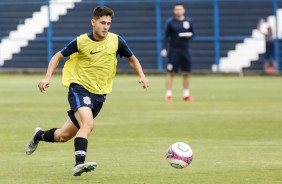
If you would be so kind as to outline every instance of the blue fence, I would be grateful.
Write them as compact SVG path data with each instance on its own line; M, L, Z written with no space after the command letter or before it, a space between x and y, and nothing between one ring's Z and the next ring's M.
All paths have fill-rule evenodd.
M282 4L282 0L184 0L180 1L168 0L102 0L97 1L83 0L79 3L106 5L110 6L112 5L123 4L126 6L128 3L133 4L149 4L154 5L155 17L151 20L155 22L155 35L148 35L126 36L126 40L143 41L152 41L156 43L156 68L159 72L164 70L163 63L163 58L159 55L162 47L162 39L164 19L165 19L163 11L166 4L169 4L171 7L170 11L172 12L172 5L177 2L192 4L196 4L199 6L208 4L212 6L211 7L213 13L213 17L212 30L210 30L208 34L197 34L194 40L198 42L213 42L214 48L213 52L214 54L213 63L219 66L220 62L220 58L224 55L223 50L221 45L227 42L237 42L242 41L250 35L240 34L233 35L223 34L222 20L224 16L221 12L224 10L225 6L230 6L238 4L242 5L243 4L266 4L272 7L272 13L268 15L275 15L275 21L276 25L282 22L277 18L277 11ZM12 0L8 1L0 0L0 8L15 6L34 6L38 7L46 4L49 8L49 25L47 29L47 34L42 36L38 36L36 40L39 41L45 40L48 45L47 50L48 56L48 60L50 60L52 56L54 51L53 44L54 41L69 41L74 37L66 36L58 36L53 33L53 28L52 23L50 17L50 0L32 0L28 1ZM280 41L277 34L278 34L277 26L276 26L275 55L277 70L280 73ZM4 38L6 36L0 33L0 39ZM0 13L1 17L5 19L5 15ZM189 16L189 7L187 7L188 13Z

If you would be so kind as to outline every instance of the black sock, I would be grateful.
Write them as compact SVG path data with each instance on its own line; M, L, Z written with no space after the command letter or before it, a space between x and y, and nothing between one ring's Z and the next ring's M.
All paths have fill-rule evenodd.
M47 142L55 142L54 135L55 132L57 128L52 128L52 129L45 131L41 131L37 132L35 136L34 137L34 142L44 141Z
M41 130L37 132L34 137L34 142L36 143L40 141L42 141L42 135L46 132L42 130Z
M88 140L84 138L80 137L78 137L74 139L75 155L75 159L76 163L75 165L81 164L85 162L85 159L87 150Z

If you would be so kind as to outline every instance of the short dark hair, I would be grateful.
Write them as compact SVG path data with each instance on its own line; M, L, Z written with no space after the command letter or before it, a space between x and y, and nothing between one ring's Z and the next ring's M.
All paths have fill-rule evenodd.
M184 4L180 3L175 3L173 7L174 8L177 6L183 6L181 7L185 8Z
M103 16L108 16L113 17L114 15L114 11L108 7L104 6L100 6L96 7L93 11L92 18L97 19Z

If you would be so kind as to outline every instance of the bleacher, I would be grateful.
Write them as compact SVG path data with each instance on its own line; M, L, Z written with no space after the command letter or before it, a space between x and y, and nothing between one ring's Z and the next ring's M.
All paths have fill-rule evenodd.
M40 2L44 2L44 0L33 0L33 2L37 2L37 4L31 4L28 6L21 4L16 3L19 1L15 0L9 0L8 2L12 4L5 4L1 5L0 3L0 22L1 26L0 33L0 37L4 37L9 35L9 32L16 29L18 25L23 23L26 18L30 18L32 15L32 13L39 10L41 5L40 6ZM13 2L15 3L17 4L13 4ZM0 41L1 43L1 38Z
M155 36L155 24L152 18L154 19L154 4L141 3L132 3L130 10L123 4L114 4L110 6L115 10L115 16L110 31L118 34L124 37L130 47L138 57L143 64L143 67L149 69L156 69L156 58L157 54L156 49L156 44L154 40L146 40L146 37L151 36ZM53 41L53 51L54 53L61 49L74 38L82 33L91 32L92 28L90 22L93 8L97 6L97 3L76 3L75 8L70 10L66 16L62 16L59 21L52 24L54 38L63 37L69 37L65 40L61 41ZM16 55L9 61L5 62L4 68L16 67L25 68L47 68L47 41L42 41L38 39L37 40L31 41L28 47L22 49L21 53ZM126 69L129 68L129 64L122 58L118 64L118 68ZM41 38L47 35L47 29L45 29L44 33L37 36ZM144 14L149 8L153 9L148 13ZM135 39L140 36L145 38L136 40ZM144 23L147 19L146 26ZM62 62L59 67L63 66ZM143 14L141 17L140 14Z
M107 5L114 9L115 15L111 29L111 31L120 35L126 39L128 44L142 63L145 69L157 70L157 50L156 31L155 2L151 3L147 1L141 2L129 1L125 3L117 3L114 1L107 1ZM190 43L192 56L192 65L195 70L211 70L211 65L214 64L214 41L211 39L198 39L205 37L213 38L214 34L213 5L212 1L203 3L194 1L190 2L184 2L187 10L186 14L193 19L196 38ZM244 3L243 1L234 3L219 3L220 13L220 36L234 36L247 37L251 35L251 30L255 28L259 18L265 18L273 13L272 3ZM82 1L82 3L76 3L74 8L69 10L67 15L61 16L58 22L53 22L53 54L61 49L70 41L81 33L90 32L92 28L90 22L92 9L99 4L88 1ZM46 28L43 33L37 36L35 40L29 42L28 46L21 49L20 54L15 54L11 60L5 61L3 68L46 68L48 63L47 52L47 42L46 38L47 32ZM0 32L0 37L7 36L11 30L16 29L17 25L26 18L31 16L33 12L39 10L39 6L35 5L33 6L0 6L0 23L2 26ZM172 7L174 3L170 2L161 3L162 27L164 30L165 20L172 15ZM226 56L228 51L235 49L235 44L242 41L238 40L221 40L221 57ZM262 70L263 55L261 55L259 61L253 62L251 67L246 70ZM119 59L118 68L121 70L128 70L129 66L125 59ZM63 61L59 66L63 67Z
M262 18L266 19L268 15L273 15L273 4L268 2L261 2L255 3L241 2L225 3L224 2L219 4L220 12L220 36L243 37L250 37L252 33L251 31L257 27L258 20ZM234 41L227 40L221 42L221 57L226 57L228 52L235 49L235 44L242 42L239 37L238 40L232 40ZM263 68L263 64L264 58L262 53L258 60L251 63L251 67L244 69L246 71L261 71Z

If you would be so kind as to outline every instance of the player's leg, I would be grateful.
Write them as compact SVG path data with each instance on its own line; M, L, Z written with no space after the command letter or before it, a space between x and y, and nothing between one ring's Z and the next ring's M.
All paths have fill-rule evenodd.
M183 75L183 89L189 89L189 72L184 71L182 75Z
M269 61L270 62L269 65L271 65L271 71L272 75L274 73L276 73L276 66L275 57L275 53L274 49L272 50L270 56L271 54Z
M190 82L189 72L183 72L183 99L186 101L191 101L193 100L191 96L190 97L190 92L189 88L190 90L189 86Z
M76 161L75 165L81 164L85 162L86 152L87 154L88 138L89 134L90 134L94 127L94 123L93 118L92 109L88 107L80 107L75 113L75 117L79 124L80 128L77 133L74 140L75 152L76 157Z
M174 73L178 71L178 53L172 49L169 52L168 62L167 66L166 83L166 101L168 102L172 101L172 91L173 83Z
M273 52L270 51L272 50L266 49L266 51L264 55L264 60L265 58L264 63L264 71L265 73L269 73L269 69L273 53Z
M94 126L93 116L92 109L86 106L82 107L80 107L74 114L79 124L80 128L77 133L76 136L77 137L81 137L87 139L92 130L93 130Z
M96 106L96 100L100 96L96 96L85 89L82 85L76 84L71 84L68 96L68 100L71 107L71 110L67 112L71 120L74 124L79 129L76 134L74 141L75 153L75 165L73 169L73 176L80 176L84 172L86 172L94 170L96 166L96 162L85 162L85 159L87 151L88 141L88 137L94 126L93 118L96 116L102 107L102 101L100 106ZM102 96L103 101L104 100L104 96ZM92 112L97 112L95 114Z
M268 73L266 72L268 72L269 64L269 60L267 59L265 59L264 64L264 72Z
M66 122L62 127L63 128L53 128L46 131L45 131L41 128L37 127L34 132L32 139L30 140L26 146L26 154L30 155L31 154L35 151L40 141L49 142L65 142L69 140L75 136L78 130L76 126L72 123L72 122L68 117L68 120Z
M66 142L71 139L75 136L78 130L78 129L73 123L70 118L68 118L64 125L60 128L55 128L45 131L41 131L37 133L35 138L36 138L37 141L54 142Z
M272 61L272 66L275 74L276 70L276 63L275 59L270 60Z
M191 58L189 52L190 51L186 52L183 51L181 54L182 58L181 59L181 67L183 78L183 99L186 101L192 101L193 99L190 95L190 80L191 64Z
M80 128L77 133L74 140L75 154L75 165L73 169L73 175L75 176L79 176L84 172L88 172L94 170L97 165L95 162L85 162L86 155L87 153L88 141L88 137L89 135L92 131L94 127L93 114L92 109L86 106L83 106L78 109L74 114L76 119L79 124Z
M77 128L71 120L69 117L66 122L63 126L62 128L58 129L54 132L54 138L55 142L66 142L73 138L77 133L79 129Z
M172 91L173 81L174 73L172 72L167 72L166 77L166 101L169 102L172 100Z

